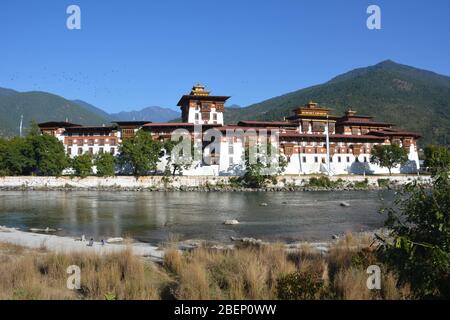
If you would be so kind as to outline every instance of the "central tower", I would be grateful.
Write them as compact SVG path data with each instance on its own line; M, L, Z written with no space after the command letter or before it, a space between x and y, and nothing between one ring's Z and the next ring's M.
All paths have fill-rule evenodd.
M189 95L183 95L177 105L179 106L182 112L182 121L188 123L199 124L211 124L224 125L223 115L225 102L231 97L227 96L216 96L210 95L210 92L205 90L205 86L198 84L193 87Z

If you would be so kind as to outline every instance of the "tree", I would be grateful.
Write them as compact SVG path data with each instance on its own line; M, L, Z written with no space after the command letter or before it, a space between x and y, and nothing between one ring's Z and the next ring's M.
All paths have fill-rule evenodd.
M443 146L431 145L424 149L425 157L425 166L430 168L433 175L441 171L449 171L450 167L450 148Z
M276 176L284 172L287 165L287 161L283 155L279 154L278 150L271 144L266 144L256 144L246 147L244 158L246 171L241 181L246 187L257 188L264 187L267 183L275 181Z
M8 172L6 164L6 156L8 145L8 141L4 139L0 138L0 176L3 176L8 174Z
M400 276L400 281L409 283L415 295L419 298L428 298L435 297L450 299L450 181L446 171L441 171L435 175L431 188L414 182L407 185L398 195L392 208L387 209L388 217L386 224L392 231L393 242L389 244L383 256L390 265L397 270Z
M173 150L178 143L181 143L181 137L179 142L169 140L164 142L163 147L167 156L167 164L164 172L166 176L170 175L175 176L177 172L180 176L183 172L183 170L189 169L192 165L194 156L195 149L193 143L191 143L191 154L174 154Z
M76 175L81 177L83 178L88 176L92 174L92 157L90 154L86 153L78 156L75 156L71 161L71 165L74 170Z
M2 165L3 169L7 174L12 175L29 175L35 171L36 163L34 156L34 151L31 144L24 138L18 137L14 138L6 141L3 145L4 152L2 156Z
M408 160L407 153L405 149L397 145L393 144L394 145L377 145L372 149L370 161L379 165L382 167L386 167L389 171L389 175L391 175L392 168L396 167L396 166L405 164Z
M63 144L56 138L47 134L37 135L29 134L26 139L26 143L29 144L32 150L32 155L34 159L35 166L33 170L36 174L47 176L59 176L64 169L68 167L69 163L68 157L66 156Z
M97 154L94 160L94 164L96 167L97 171L97 175L103 177L114 176L115 174L115 160L114 156L109 153L100 153L98 154Z
M144 175L148 174L148 172L156 170L162 148L161 142L153 139L150 134L142 130L139 130L134 137L125 139L120 147L120 152L119 161L122 166L129 167L135 176Z

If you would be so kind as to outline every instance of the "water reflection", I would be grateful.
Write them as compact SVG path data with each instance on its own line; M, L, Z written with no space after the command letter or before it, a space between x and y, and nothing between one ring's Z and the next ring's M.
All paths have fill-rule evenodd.
M101 238L117 236L129 236L142 241L157 243L167 239L169 234L175 234L184 239L205 239L223 241L228 241L231 236L240 237L253 237L268 240L279 240L288 241L329 239L331 235L348 231L359 231L382 227L384 219L377 211L383 204L380 197L391 201L393 195L388 191L379 192L373 191L273 193L205 193L183 192L176 193L122 192L10 192L0 192L0 224L25 229L32 228L61 228L60 235L79 236L84 233L87 237ZM242 222L237 226L226 226L221 223L228 219L236 219ZM344 200L351 203L351 207L342 207L338 204ZM264 201L268 206L260 206Z

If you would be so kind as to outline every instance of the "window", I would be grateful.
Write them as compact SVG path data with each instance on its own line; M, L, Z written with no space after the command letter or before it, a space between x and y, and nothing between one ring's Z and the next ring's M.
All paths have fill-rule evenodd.
M88 142L89 146L93 146L94 144L94 140L92 139L91 138Z
M230 155L234 154L234 147L232 143L229 143L228 150L228 152Z
M115 148L111 148L110 150L110 154L113 155L115 154Z
M195 113L195 120L199 120L199 113Z
M83 149L82 148L78 148L78 155L82 155L83 153Z
M338 156L338 162L341 163L341 158L342 157Z
M89 149L89 154L92 155L93 153L93 149L91 146Z
M326 163L326 159L323 157L322 157L321 161L324 165Z
M102 147L99 148L99 153L104 153L104 148Z
M347 163L351 162L350 161L350 157L348 155L346 158Z
M365 155L364 160L364 162L367 163L367 157Z
M333 162L333 158L331 156L329 159L330 162Z
M318 163L318 158L316 155L314 158L315 163Z
M213 113L213 120L217 120L217 114L215 113Z
M229 164L231 167L234 163L233 157L230 157L229 160Z
M67 154L70 155L71 155L72 151L73 150L69 147L68 149L67 147Z

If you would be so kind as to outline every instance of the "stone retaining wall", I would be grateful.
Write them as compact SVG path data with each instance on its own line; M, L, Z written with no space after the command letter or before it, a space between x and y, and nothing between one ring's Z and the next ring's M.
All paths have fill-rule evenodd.
M218 187L229 184L230 177L182 176L171 177L169 183L161 176L149 176L136 178L128 176L123 176L104 178L94 176L84 178L61 176L63 177L42 177L25 176L21 177L0 177L0 189L15 189L19 188L30 189L60 188L91 189L95 188L102 189L126 189L145 188L149 189L160 188L178 188L183 187L192 188L210 186L214 186ZM418 179L423 182L430 182L430 176L405 175L393 176L364 176L349 175L347 176L336 176L329 178L332 180L342 179L346 182L352 182L363 181L366 177L369 185L378 186L378 179L388 179L395 184L403 184ZM314 176L308 175L306 176L279 176L277 186L282 188L292 186L301 187L308 183L309 179Z

